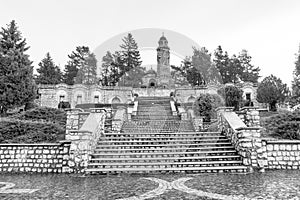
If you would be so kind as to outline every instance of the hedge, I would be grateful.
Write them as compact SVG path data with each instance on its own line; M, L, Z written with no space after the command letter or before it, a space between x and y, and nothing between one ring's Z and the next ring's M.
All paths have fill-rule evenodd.
M266 129L270 134L271 135L284 139L300 139L300 111L296 111L294 112L287 112L274 115L265 120L263 124Z
M23 112L21 113L10 116L10 118L24 120L39 121L43 121L47 122L56 123L65 128L67 116L65 111L53 108L43 107L38 107Z
M13 119L9 119L1 119L0 124L0 143L33 143L52 142L56 142L64 139L65 135L65 130L58 124L46 122L36 122L23 120Z

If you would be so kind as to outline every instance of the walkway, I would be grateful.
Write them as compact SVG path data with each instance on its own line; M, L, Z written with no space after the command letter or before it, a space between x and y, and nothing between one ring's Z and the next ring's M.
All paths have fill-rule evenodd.
M300 184L299 186L300 175L300 171L268 171L264 173L240 174L188 174L150 175L147 177L140 175L102 176L93 176L83 177L74 175L58 174L43 175L35 174L31 175L19 174L2 174L0 180L0 200L23 199L69 199L104 200L140 200L144 199L155 200L208 200L225 199L232 200L236 199L243 200L273 199L296 200L300 199Z

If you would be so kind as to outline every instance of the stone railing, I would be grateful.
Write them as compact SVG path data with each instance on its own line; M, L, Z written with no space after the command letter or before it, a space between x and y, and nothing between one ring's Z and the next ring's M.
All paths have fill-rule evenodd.
M120 132L123 124L126 119L126 108L124 107L118 107L113 118L112 123L112 130L115 132Z
M260 125L260 118L259 114L258 107L244 107L239 111L237 113L238 115L243 122L249 127L259 127Z
M170 104L172 113L173 116L177 116L178 115L175 104L174 100L170 100Z
M203 117L200 116L196 116L194 113L193 109L189 109L188 112L188 117L191 121L196 132L197 131L201 131L203 128Z
M247 127L246 125L233 110L233 108L217 108L218 116L218 124L219 128L231 141L238 153L243 159L243 164L247 166L250 172L255 168L259 169L263 171L267 164L267 159L266 148L264 148L261 137L260 128L258 127Z
M279 140L273 141L265 140L263 142L265 146L266 144L267 162L267 168L272 169L300 169L300 141L298 140Z
M58 143L32 144L0 144L0 172L26 172L49 173L60 173L69 171L68 162L69 158L70 142L66 141L62 141Z
M86 120L82 126L79 130L66 130L66 139L71 141L70 153L69 168L69 172L82 173L84 172L89 162L91 153L93 152L100 137L104 136L104 125L106 114L105 110L101 109L91 109L91 112Z

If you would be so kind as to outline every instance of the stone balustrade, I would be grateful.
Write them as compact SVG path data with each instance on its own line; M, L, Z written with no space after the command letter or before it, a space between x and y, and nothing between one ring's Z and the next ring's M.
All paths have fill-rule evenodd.
M66 141L62 141L59 143L33 144L0 144L0 172L25 172L48 173L57 173L68 172L69 170L68 162L69 158L70 142Z
M112 123L112 130L115 132L120 132L123 124L126 119L126 108L124 107L118 107L113 118Z
M90 156L96 145L99 139L104 136L104 125L106 114L105 110L101 109L91 109L91 112L79 130L66 130L66 139L71 141L70 156L68 164L70 168L69 167L69 172L82 173L84 172L87 166L90 159Z
M267 164L267 158L266 149L263 144L261 137L260 129L257 127L247 127L246 125L234 111L233 113L233 108L220 108L217 110L218 114L218 118L219 128L231 141L237 151L241 156L243 160L244 165L248 166L249 170L252 171L255 167L263 171Z
M171 100L170 103L172 114L173 116L177 116L178 115L175 104L174 100Z

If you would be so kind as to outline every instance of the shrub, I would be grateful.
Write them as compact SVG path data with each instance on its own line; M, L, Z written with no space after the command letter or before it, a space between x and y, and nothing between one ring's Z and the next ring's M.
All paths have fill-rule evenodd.
M275 115L274 115L269 118L265 120L264 125L265 129L272 135L283 139L300 139L300 111L297 111L293 112L285 112Z
M31 143L52 142L56 142L64 139L65 131L62 127L57 124L44 122L35 122L22 120L12 119L2 119L0 122L0 143Z
M243 91L237 87L232 85L228 85L218 90L218 92L225 100L225 105L229 107L234 107L234 111L239 110L240 105L242 101L242 99Z
M42 121L56 123L65 128L67 116L65 111L53 108L43 107L38 107L15 115L11 116L11 118L16 119L25 120L38 121Z
M201 94L196 100L193 105L193 109L196 116L203 116L205 122L209 122L211 118L216 118L216 114L215 109L219 107L224 105L224 101L219 95L215 94Z

